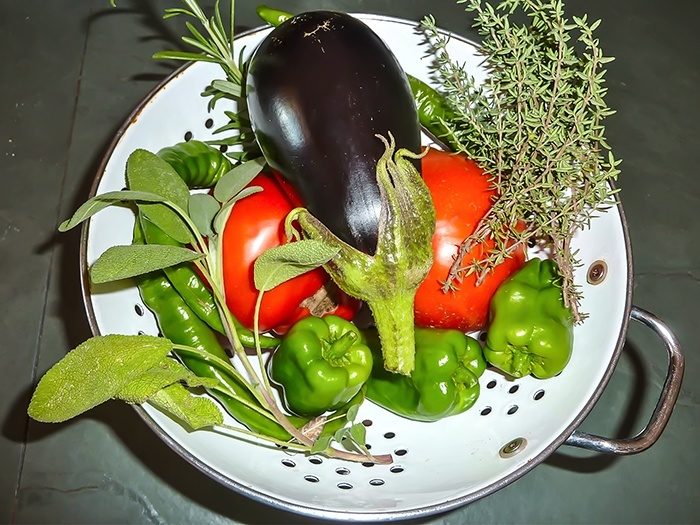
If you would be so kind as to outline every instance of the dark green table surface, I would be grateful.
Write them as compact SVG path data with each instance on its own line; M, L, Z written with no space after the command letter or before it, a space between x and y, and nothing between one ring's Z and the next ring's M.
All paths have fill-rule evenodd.
M37 377L74 346L90 335L80 296L78 268L78 232L56 236L55 225L85 199L99 161L116 129L142 97L170 70L148 58L155 50L171 46L178 30L158 19L161 10L176 1L121 0L119 10L109 9L107 0L0 0L0 280L2 376L0 390L0 522L33 523L286 523L306 520L255 503L216 484L165 447L129 407L112 402L68 424L49 426L29 422L25 414L29 392ZM700 292L700 179L697 172L700 130L700 49L697 26L700 4L689 0L571 0L569 12L605 19L599 33L605 51L619 59L608 67L609 102L619 113L609 121L608 136L618 156L624 159L620 184L634 252L634 302L666 319L681 341L687 357L686 379L671 422L656 446L638 456L619 458L561 449L525 477L488 498L428 521L432 523L700 523L700 462L697 450L700 393L696 381L700 373L698 303ZM667 368L661 345L643 329L633 326L616 373L582 429L611 436L630 436L642 428L657 399ZM468 16L450 0L324 0L280 1L278 5L291 11L321 8L394 15L416 20L431 11L443 27L470 36ZM252 0L239 1L237 19L241 29L258 25Z

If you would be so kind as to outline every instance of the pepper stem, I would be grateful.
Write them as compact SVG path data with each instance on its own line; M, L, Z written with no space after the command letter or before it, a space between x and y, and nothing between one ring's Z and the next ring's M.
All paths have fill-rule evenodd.
M405 375L410 375L414 368L415 360L414 306L415 291L407 291L384 298L376 299L368 304L372 313L381 344L384 365L387 370Z
M349 348L357 341L358 337L356 333L351 331L348 331L340 337L327 346L324 353L324 358L332 362L340 360L345 356Z

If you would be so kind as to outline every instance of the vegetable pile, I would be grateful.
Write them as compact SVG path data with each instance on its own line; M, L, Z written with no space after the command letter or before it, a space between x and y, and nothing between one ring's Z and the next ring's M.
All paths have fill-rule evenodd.
M235 111L226 111L229 120L209 142L190 140L153 152L137 149L127 159L125 190L97 195L85 203L58 230L71 230L108 206L127 203L134 211L133 243L110 248L89 267L93 284L131 279L157 322L161 335L107 335L88 339L48 371L38 384L27 412L38 421L62 422L110 399L152 404L193 430L217 427L296 451L361 462L390 463L392 455L369 453L363 425L354 421L362 403L371 402L412 421L433 422L465 412L479 399L480 379L488 366L515 379L529 374L541 380L560 374L571 357L580 292L574 288L571 236L612 193L600 190L617 174L615 159L600 162L599 151L606 146L600 121L611 112L602 103L602 56L584 19L565 22L560 1L505 0L495 7L473 0L467 10L476 11L490 76L484 91L446 54L446 41L429 17L422 25L435 47L442 92L405 73L384 42L360 21L344 13L317 11L295 15L262 6L257 13L274 27L247 61L233 57L233 1L226 29L218 5L209 19L194 0L183 0L184 7L166 10L166 17L186 16L201 24L201 31L188 21L190 36L182 38L197 52L163 51L156 58L219 63L226 78L213 81L202 94L215 104L235 102ZM552 258L527 260L527 241L552 244ZM567 43L569 29L579 28L591 53L577 55ZM448 149L421 148L421 128ZM507 19L521 8L533 23L522 27ZM368 309L371 324L360 324L359 309ZM529 83L534 70L541 78L537 85ZM216 145L235 146L224 155ZM485 330L484 343L471 336ZM228 425L221 409L237 422ZM544 191L561 185L565 193ZM537 206L518 201L537 198Z

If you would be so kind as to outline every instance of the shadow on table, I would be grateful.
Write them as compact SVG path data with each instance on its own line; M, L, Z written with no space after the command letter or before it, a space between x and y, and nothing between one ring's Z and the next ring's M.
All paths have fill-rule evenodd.
M626 409L622 411L623 415L616 429L608 438L630 438L640 430L638 426L648 386L648 371L645 366L641 353L635 345L627 341L623 349L618 366L625 362L632 370L632 382L631 391L626 396L629 400ZM608 468L624 457L617 455L591 452L584 456L574 456L563 451L569 450L574 451L573 447L561 447L544 462L550 466L581 473L596 473ZM601 430L590 429L590 433L605 433ZM612 414L611 418L619 419L618 414Z
M163 15L165 8L172 7L172 3L154 2L139 0L123 1L118 1L117 8L105 8L95 13L86 19L86 24L90 24L96 20L109 16L138 16L139 22L152 33L148 36L142 37L141 41L162 41L162 50L186 51L191 52L196 50L182 42L181 37L185 35L191 36L185 25L186 21L194 24L197 29L201 30L199 23L189 16L179 16L164 20ZM160 71L153 71L136 74L131 79L138 81L164 81L173 71L185 62L169 60L154 60L154 64ZM205 13L213 13L214 2L204 1L198 1ZM236 24L234 35L247 31L250 27ZM221 12L225 17L225 9L222 5Z

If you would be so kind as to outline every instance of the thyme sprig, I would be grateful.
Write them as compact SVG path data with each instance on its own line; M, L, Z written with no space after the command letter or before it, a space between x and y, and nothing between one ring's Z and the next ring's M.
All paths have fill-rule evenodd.
M529 242L547 243L560 269L565 303L578 323L586 316L580 311L581 291L574 281L574 271L581 264L571 242L576 232L587 227L596 213L613 204L615 191L610 184L619 175L618 164L605 139L604 119L614 113L605 102L605 67L613 58L604 56L594 32L601 21L589 23L586 16L566 19L562 0L504 0L494 6L482 0L459 0L475 17L474 26L484 40L478 50L483 57L488 79L480 86L463 66L450 58L447 49L449 37L439 32L432 17L424 18L422 24L435 56L435 69L444 91L457 116L453 122L443 122L460 150L475 160L490 175L498 196L471 236L463 241L443 286L445 292L457 286L466 275L476 273L478 281L519 247ZM491 238L496 245L478 260L464 261L471 248ZM523 13L529 24L519 24L514 18Z

